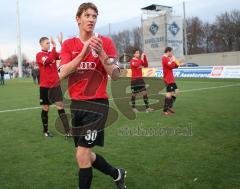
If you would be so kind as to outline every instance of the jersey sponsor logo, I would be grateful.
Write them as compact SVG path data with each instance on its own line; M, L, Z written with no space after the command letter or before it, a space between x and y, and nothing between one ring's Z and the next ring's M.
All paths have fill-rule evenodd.
M81 62L78 69L83 70L92 70L96 69L96 63L94 62Z

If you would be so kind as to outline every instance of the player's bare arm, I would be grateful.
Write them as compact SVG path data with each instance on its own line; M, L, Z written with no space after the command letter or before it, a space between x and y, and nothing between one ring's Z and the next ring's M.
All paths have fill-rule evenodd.
M144 61L144 59L145 53L142 53L141 56L141 60Z
M62 46L63 38L63 33L61 31L60 34L58 37L58 41L60 45L61 46Z
M98 54L102 64L103 64L104 68L109 76L114 80L116 80L118 79L120 75L120 71L119 67L115 64L112 64L110 59L106 53L103 49L102 42L102 40L94 36L89 40L90 44L90 48L92 49Z
M50 41L53 47L56 47L56 44L53 37L51 35L50 40Z
M68 77L71 73L75 72L80 63L89 51L89 41L85 42L84 46L80 54L70 62L69 63L64 65L60 70L60 79L62 79Z

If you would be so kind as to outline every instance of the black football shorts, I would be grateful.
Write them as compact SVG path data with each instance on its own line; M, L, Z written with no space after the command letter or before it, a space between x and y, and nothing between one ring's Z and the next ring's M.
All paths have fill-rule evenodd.
M169 92L175 92L176 89L178 89L177 85L175 84L177 83L171 83L166 86L166 91Z
M72 100L70 108L71 108L72 120L72 131L74 139L75 147L81 146L84 147L91 148L95 146L96 145L100 146L104 146L104 132L105 124L107 120L109 108L109 103L108 99L95 99L93 100Z
M44 87L40 87L40 105L50 105L56 102L57 102L63 101L62 91L60 86L56 86L58 87L48 88Z

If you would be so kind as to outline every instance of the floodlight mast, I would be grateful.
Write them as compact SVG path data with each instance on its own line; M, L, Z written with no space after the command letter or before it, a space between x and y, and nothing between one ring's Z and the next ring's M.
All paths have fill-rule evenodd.
M16 15L17 31L17 50L18 64L18 68L19 78L22 78L23 77L22 66L22 61L21 46L21 38L20 23L20 17L19 4L19 0L16 0Z

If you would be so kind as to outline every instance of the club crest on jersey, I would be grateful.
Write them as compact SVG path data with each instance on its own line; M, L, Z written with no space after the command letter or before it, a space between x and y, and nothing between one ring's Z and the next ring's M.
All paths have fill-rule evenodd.
M91 49L92 53L92 55L95 59L96 57L97 59L98 55L95 50Z
M46 56L43 56L42 59L43 62L45 62L47 58Z
M81 62L78 69L81 70L92 70L96 69L96 63L94 62Z

